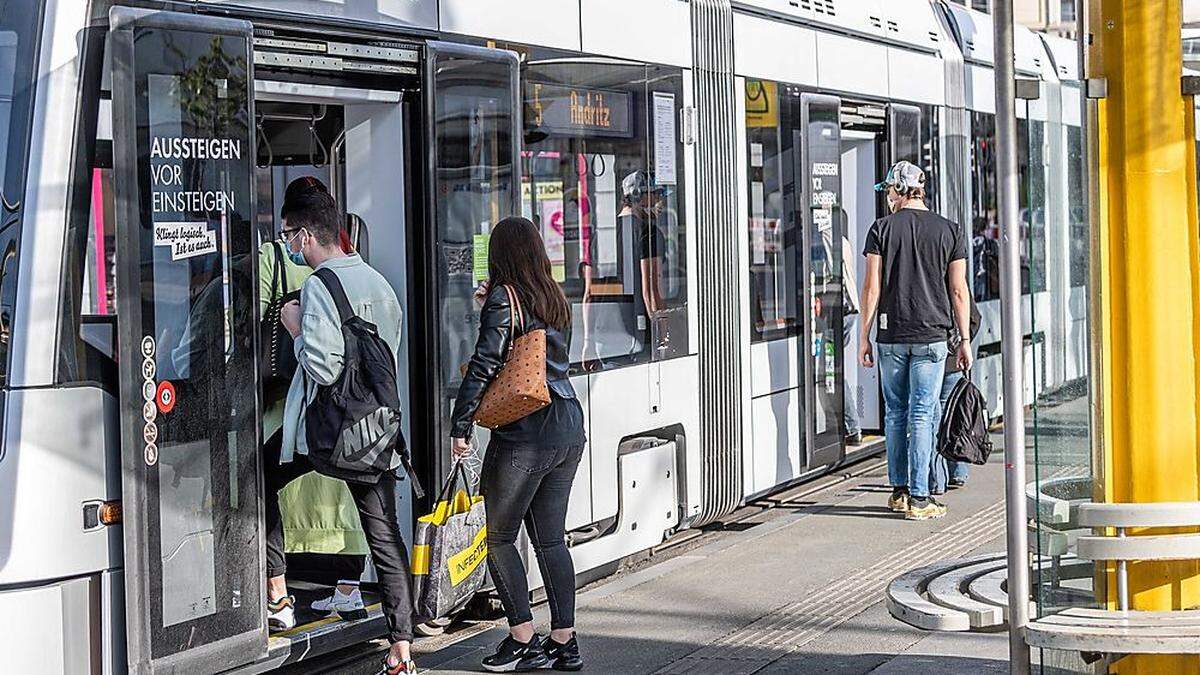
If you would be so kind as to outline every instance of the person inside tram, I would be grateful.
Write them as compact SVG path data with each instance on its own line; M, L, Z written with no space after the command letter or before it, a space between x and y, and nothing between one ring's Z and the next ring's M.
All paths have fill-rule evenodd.
M973 291L976 300L981 301L998 298L1000 285L1000 254L998 241L994 238L988 236L987 232L990 226L987 217L976 215L973 220L973 231L972 248L974 275Z
M638 169L626 175L621 184L622 197L621 210L617 215L616 246L619 257L632 255L637 265L626 267L623 272L632 275L632 279L622 278L625 288L634 287L634 309L632 314L623 315L626 334L636 347L629 353L635 353L644 342L641 337L646 325L651 326L651 338L656 340L658 350L666 349L670 339L668 325L662 313L666 306L662 291L662 272L664 255L666 251L666 238L659 221L668 188L656 184L652 176L645 169ZM598 350L596 344L596 319L593 315L595 264L598 251L598 229L593 222L588 232L584 253L581 257L580 272L584 281L583 316L584 334L584 365L598 363ZM638 320L644 314L646 322Z
M312 472L299 477L286 486L279 496L283 528L287 535L287 554L294 566L310 570L309 576L334 586L332 594L312 600L311 609L320 614L336 614L347 620L365 618L367 614L359 585L365 566L368 548L351 495L344 482ZM263 326L263 345L278 344L274 349L292 353L292 342L268 309L298 298L300 288L312 273L312 268L293 261L286 251L286 242L276 239L262 243L259 253L259 315L276 324ZM269 446L281 443L284 408L288 388L296 366L294 358L281 358L280 352L263 356L278 360L282 367L278 377L268 377L263 392L262 437ZM288 215L303 203L303 198L314 193L330 194L325 184L314 176L303 176L288 183L280 211L281 229L288 230ZM276 617L272 627L277 630L286 630L295 625L294 612L285 611ZM343 250L349 253L349 241L344 230L339 236Z
M947 509L929 494L930 466L934 443L934 415L941 390L950 332L956 327L961 335L969 335L969 288L966 275L967 242L960 226L928 210L924 202L926 177L922 169L904 160L893 166L875 190L886 191L890 214L871 224L863 251L868 263L863 289L859 356L862 367L875 367L875 356L871 341L871 327L878 320L879 365L885 404L885 435L889 480L892 490L887 504L893 511L904 512L907 520L925 520L945 516ZM955 355L960 370L969 370L973 357L969 340L961 340Z
M487 506L488 565L509 624L509 633L494 653L481 661L484 669L494 672L524 671L547 667L571 672L584 667L574 629L575 571L565 540L565 524L569 496L586 441L583 411L569 378L570 306L553 275L542 237L530 219L509 216L493 228L488 245L488 275L477 343L460 387L451 418L451 445L456 459L470 454L474 419L485 392L505 363L504 355L515 337L535 329L545 329L545 371L551 404L508 425L492 429L479 484ZM524 522L548 593L551 618L551 633L543 639L533 627L526 570L515 542ZM524 312L515 313L506 286L513 289ZM523 317L525 325L513 326L514 317Z
M304 426L305 411L316 395L318 386L332 384L340 374L345 360L341 323L334 301L323 284L307 280L302 287L300 300L287 302L280 311L280 320L296 342L297 370L289 388L284 409L281 433L272 437L280 440L264 447L265 507L269 619L277 627L294 620L294 599L287 594L284 534L278 495L289 482L312 471ZM340 239L344 220L331 195L314 190L297 198L282 234L288 256L298 265L333 270L344 289L355 313L373 323L394 354L399 352L403 311L389 282L354 253L345 253ZM396 509L396 475L385 471L376 484L346 484L355 505L370 554L377 570L390 647L383 666L387 675L416 672L410 651L413 632L413 606L407 550L400 535Z

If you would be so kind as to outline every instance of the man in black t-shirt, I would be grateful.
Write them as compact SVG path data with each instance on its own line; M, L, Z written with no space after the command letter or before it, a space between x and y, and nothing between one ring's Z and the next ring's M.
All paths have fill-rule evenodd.
M960 226L928 210L924 202L925 172L907 161L896 163L875 190L886 191L890 215L875 222L868 232L864 252L868 263L862 296L860 360L864 367L873 367L876 361L869 333L876 319L882 384L886 407L885 426L889 479L893 491L888 503L892 510L905 513L907 519L922 520L944 516L947 509L929 495L929 479L935 433L935 415L948 352L947 339L955 327L961 335L969 335L969 289L966 276L967 240ZM969 370L973 357L968 339L961 342L954 357L962 370Z

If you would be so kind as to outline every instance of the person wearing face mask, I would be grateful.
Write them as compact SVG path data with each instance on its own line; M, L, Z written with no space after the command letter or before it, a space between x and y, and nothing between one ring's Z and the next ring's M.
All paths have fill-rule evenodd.
M283 305L279 320L294 340L297 369L289 388L284 411L281 443L277 456L264 456L266 546L268 573L267 595L269 612L289 601L284 575L286 566L283 555L284 535L280 522L278 493L291 481L312 472L306 427L306 412L321 387L332 386L342 375L346 357L340 312L327 286L315 274L302 285L300 299ZM402 311L394 290L381 274L367 265L357 253L346 253L339 241L344 219L332 197L324 193L310 193L300 198L281 232L289 256L294 262L334 273L352 313L373 326L393 355L398 354L402 335ZM413 611L407 551L400 535L396 505L397 479L394 470L382 473L376 483L347 483L376 569L391 646L385 658L383 672L387 675L416 672L410 651L413 634Z
M960 226L928 210L924 202L926 177L921 169L903 160L892 167L883 181L875 186L877 191L886 191L890 214L873 223L868 233L864 250L868 265L861 298L860 361L863 367L875 367L876 360L870 332L875 323L885 407L885 433L889 480L892 492L887 504L893 511L904 512L907 519L923 520L945 516L947 509L930 495L929 480L936 430L936 411L949 350L946 342L955 328L959 335L969 335L970 293L966 276L967 240ZM968 371L973 361L970 340L961 340L954 356L959 370Z
M351 495L343 482L311 471L289 483L278 495L281 519L276 525L287 533L287 557L294 567L307 571L306 579L335 586L330 594L312 601L311 608L319 614L335 614L346 620L365 618L367 614L359 583L365 567L368 548ZM263 243L259 252L259 282L260 314L263 318L263 344L279 341L277 349L291 353L293 344L279 323L278 314L282 305L299 297L300 288L313 272L300 254L288 249L290 243L282 233L277 239ZM296 360L281 358L278 351L273 355L285 363L278 377L268 377L263 390L264 409L262 422L265 456L278 458L281 445L284 409L288 388L296 366ZM280 210L281 230L289 232L289 215L301 207L312 194L330 194L324 183L314 176L303 176L288 183ZM272 631L287 631L295 626L295 610L284 588L279 591L285 597L268 614ZM285 563L282 550L268 570L268 576L282 578ZM350 252L344 229L339 237L343 251Z

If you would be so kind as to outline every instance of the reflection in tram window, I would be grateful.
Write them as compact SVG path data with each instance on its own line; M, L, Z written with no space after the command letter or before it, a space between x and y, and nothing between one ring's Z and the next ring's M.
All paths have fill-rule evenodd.
M526 134L522 160L521 211L542 230L554 274L572 304L571 362L591 370L685 355L688 351L685 226L679 187L682 181L676 124L682 97L682 82L678 69L634 65L594 64L553 59L527 62L523 78ZM665 156L655 156L656 142L671 149Z
M995 119L992 114L972 113L972 128L971 165L973 169L973 201L971 286L977 302L1000 299L1000 226L998 218L998 201L995 146ZM1018 119L1017 130L1019 184L1018 196L1021 224L1021 284L1023 293L1045 291L1045 251L1034 254L1030 240L1045 244L1045 170L1042 159L1045 123ZM1030 147L1031 139L1036 139L1037 148ZM1037 171L1031 171L1030 166L1036 166Z
M1022 274L1023 292L1039 293L1046 290L1046 256L1047 252L1046 221L1046 204L1045 121L1031 120L1026 124L1027 132L1021 146L1025 151L1018 159L1021 170L1021 192L1025 199L1020 212L1022 239Z
M784 179L785 166L790 171L792 144L791 133L782 133L781 121L785 116L781 108L777 85L773 82L747 80L745 87L749 205L750 311L751 340L755 342L793 335L798 333L795 267L795 219L786 217L784 206Z
M1090 235L1087 219L1087 197L1083 170L1084 152L1082 131L1080 127L1067 126L1067 153L1066 164L1069 218L1070 272L1070 286L1081 287L1086 285L1088 280L1089 250Z

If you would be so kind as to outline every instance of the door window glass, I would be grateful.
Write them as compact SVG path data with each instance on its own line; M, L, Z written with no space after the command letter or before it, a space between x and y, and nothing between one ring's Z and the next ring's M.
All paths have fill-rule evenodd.
M792 132L783 122L792 118L782 108L776 82L749 80L745 84L749 212L748 230L749 236L750 326L752 343L797 334L795 242L797 234L794 217L788 217L784 201L785 173L790 177L792 156Z
M808 197L798 205L807 215L805 222L807 250L807 294L805 308L810 313L807 352L813 411L809 461L810 465L826 462L840 450L843 415L842 328L846 297L843 292L843 231L840 219L834 217L841 202L841 183L840 170L841 148L840 101L828 97L807 95L801 100L806 109L806 122L801 183L807 188L799 193Z

